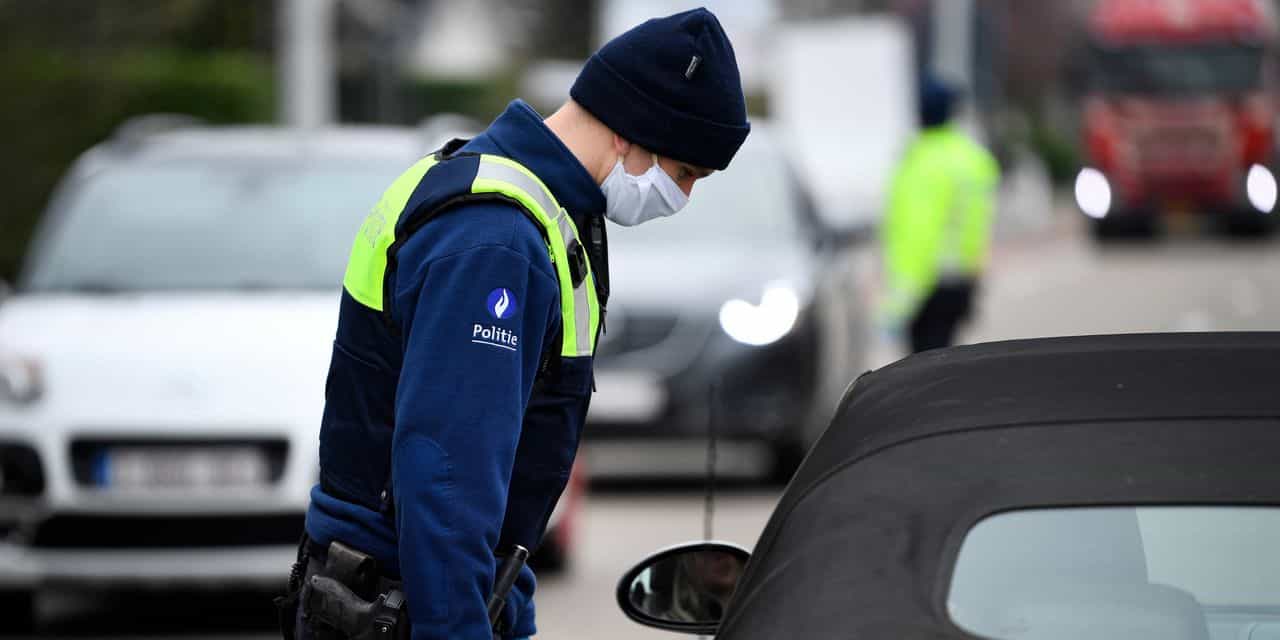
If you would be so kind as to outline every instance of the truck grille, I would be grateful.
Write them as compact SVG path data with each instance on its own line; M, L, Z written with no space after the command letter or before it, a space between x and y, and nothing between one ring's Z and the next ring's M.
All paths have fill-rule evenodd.
M1151 168L1172 167L1198 171L1206 169L1205 163L1215 162L1223 152L1223 137L1211 129L1186 127L1163 127L1148 131L1140 137L1138 146L1139 158L1142 166Z

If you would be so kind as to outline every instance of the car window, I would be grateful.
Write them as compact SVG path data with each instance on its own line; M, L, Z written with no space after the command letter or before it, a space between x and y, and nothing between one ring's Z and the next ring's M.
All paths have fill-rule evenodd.
M793 181L779 151L764 135L757 141L752 134L728 169L696 182L687 206L673 216L622 229L614 227L609 239L611 244L623 246L716 242L766 246L772 243L787 241L798 232L798 208L801 204Z
M1195 639L1280 636L1280 509L1247 507L1139 507L1135 508L1080 508L1008 512L981 521L967 534L958 556L948 596L948 611L958 626L977 635L995 639L1122 638L1129 640L1177 638Z
M216 160L129 164L103 170L73 184L63 206L50 217L52 226L33 261L26 287L38 291L98 290L115 291L239 289L303 289L339 287L353 238L367 212L385 189L413 159L375 162Z

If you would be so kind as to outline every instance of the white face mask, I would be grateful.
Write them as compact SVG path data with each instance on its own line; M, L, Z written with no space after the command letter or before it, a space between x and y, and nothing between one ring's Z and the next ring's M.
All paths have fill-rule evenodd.
M605 218L623 226L634 226L650 220L673 215L687 204L688 197L671 177L659 166L655 155L653 165L643 174L637 176L627 173L621 158L601 186L606 198Z

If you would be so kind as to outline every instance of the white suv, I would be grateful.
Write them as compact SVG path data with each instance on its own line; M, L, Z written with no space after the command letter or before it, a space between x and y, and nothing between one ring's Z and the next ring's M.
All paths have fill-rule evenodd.
M396 176L430 149L420 131L404 128L346 128L302 132L276 128L195 128L127 135L90 150L79 160L54 198L15 294L0 305L0 606L7 628L30 625L33 597L40 588L185 585L280 586L290 566L318 468L318 432L342 275L353 236L369 207Z

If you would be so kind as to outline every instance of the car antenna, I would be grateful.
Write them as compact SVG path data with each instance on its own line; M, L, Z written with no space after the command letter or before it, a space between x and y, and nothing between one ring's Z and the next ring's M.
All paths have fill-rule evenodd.
M716 486L716 428L719 417L719 398L717 385L713 383L709 389L709 402L707 444L706 467L706 483L705 492L703 534L704 540L713 540L714 503Z

